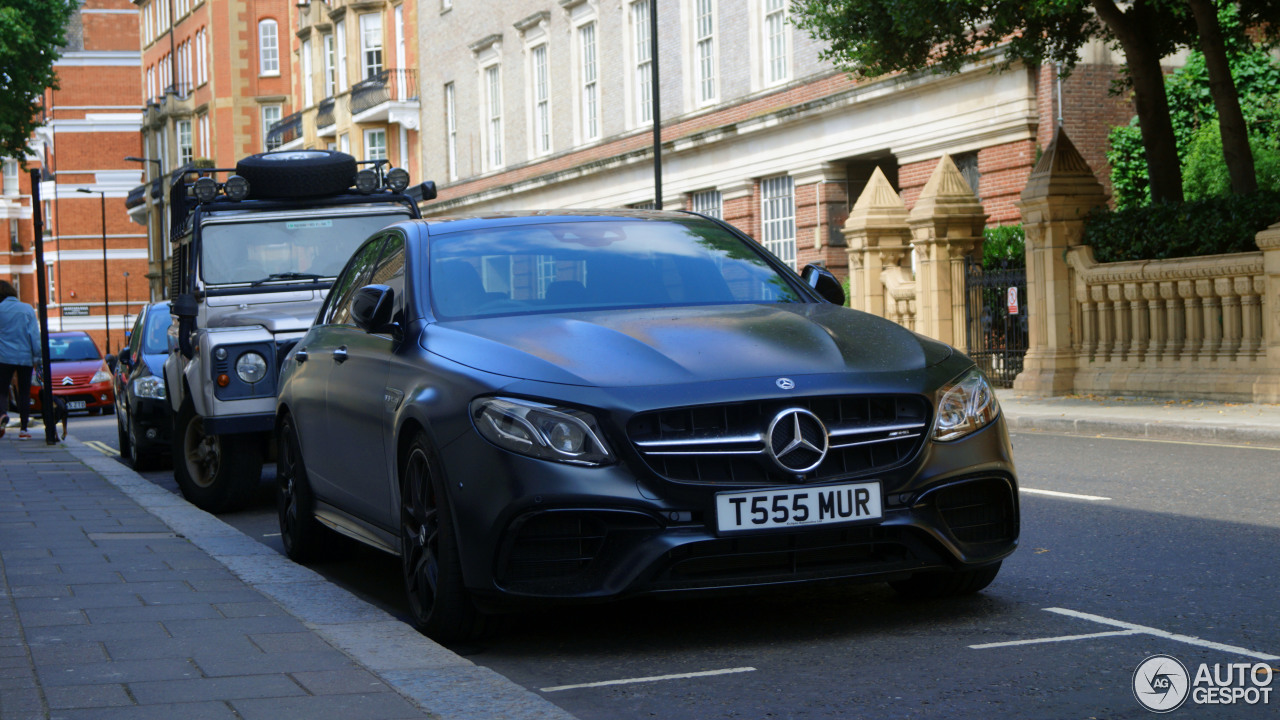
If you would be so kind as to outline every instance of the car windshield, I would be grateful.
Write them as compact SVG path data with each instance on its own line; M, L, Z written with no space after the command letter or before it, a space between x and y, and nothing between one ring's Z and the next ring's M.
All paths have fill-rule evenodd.
M276 280L300 280L335 277L362 241L384 226L406 218L406 212L299 219L255 220L251 223L211 223L202 227L201 278L209 285L245 283Z
M76 337L49 337L50 361L74 361L95 360L102 359L98 349L92 340L86 336Z
M453 318L591 310L615 307L644 307L747 303L785 303L804 302L798 291L757 252L723 228L705 220L620 220L543 223L455 232L431 238L430 288L433 307L440 318Z
M148 313L143 331L143 337L141 343L141 352L145 354L162 354L168 352L168 331L173 319L166 305L154 308Z

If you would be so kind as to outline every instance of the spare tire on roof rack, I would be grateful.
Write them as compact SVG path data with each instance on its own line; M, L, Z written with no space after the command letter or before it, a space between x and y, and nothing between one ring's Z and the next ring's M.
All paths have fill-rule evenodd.
M354 157L342 152L327 150L291 150L255 154L241 159L236 166L236 174L244 177L249 183L251 198L291 198L330 195L345 191L353 185L358 166Z

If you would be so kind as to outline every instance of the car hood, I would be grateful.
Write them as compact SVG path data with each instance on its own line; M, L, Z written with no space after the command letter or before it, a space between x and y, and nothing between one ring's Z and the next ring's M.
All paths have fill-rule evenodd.
M423 345L426 350L473 368L505 376L552 383L606 387L623 387L844 372L867 373L917 370L940 363L952 354L950 348L875 316L827 304L739 305L579 312L554 315L527 315L452 321L431 325L423 335Z
M51 361L51 379L55 386L59 385L64 377L70 376L91 375L101 368L103 364L103 359L95 359L91 360L67 361Z
M287 302L252 305L236 308L219 308L217 312L210 311L208 327L241 327L262 326L272 333L305 331L314 323L319 305L315 300L302 302Z

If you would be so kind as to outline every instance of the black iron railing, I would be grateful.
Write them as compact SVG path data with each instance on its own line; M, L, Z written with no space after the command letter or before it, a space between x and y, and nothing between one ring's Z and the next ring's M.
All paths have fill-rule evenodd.
M269 147L276 147L287 143L301 136L302 130L302 114L298 112L287 116L270 127L268 131L266 140Z
M387 69L353 85L350 94L350 110L353 115L361 113L387 102L398 101L409 101L417 99L418 91L415 69Z
M323 128L335 124L335 115L334 113L336 102L334 98L326 98L320 102L317 109L316 122L316 128Z
M1027 297L1026 270L1023 261L1006 262L984 270L981 260L966 257L966 311L968 352L993 384L1000 387L1011 387L1014 379L1023 369L1023 358L1028 348Z

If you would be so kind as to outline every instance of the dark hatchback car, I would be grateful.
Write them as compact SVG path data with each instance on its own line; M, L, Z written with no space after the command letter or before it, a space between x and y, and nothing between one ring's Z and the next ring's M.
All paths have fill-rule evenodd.
M120 351L113 369L117 421L120 453L136 469L148 469L162 462L170 453L171 417L163 376L163 364L168 353L168 331L172 322L168 301L146 305L137 317L130 333L128 345Z
M297 561L315 558L329 529L399 555L414 623L433 638L452 639L479 630L487 613L534 602L600 600L647 593L718 590L825 580L886 581L906 594L932 596L976 592L991 582L1018 540L1019 508L1010 440L993 392L968 356L885 320L839 306L844 294L833 275L810 265L800 277L730 225L688 213L564 212L399 223L362 244L335 284L314 325L284 360L278 408L278 507L285 550Z

